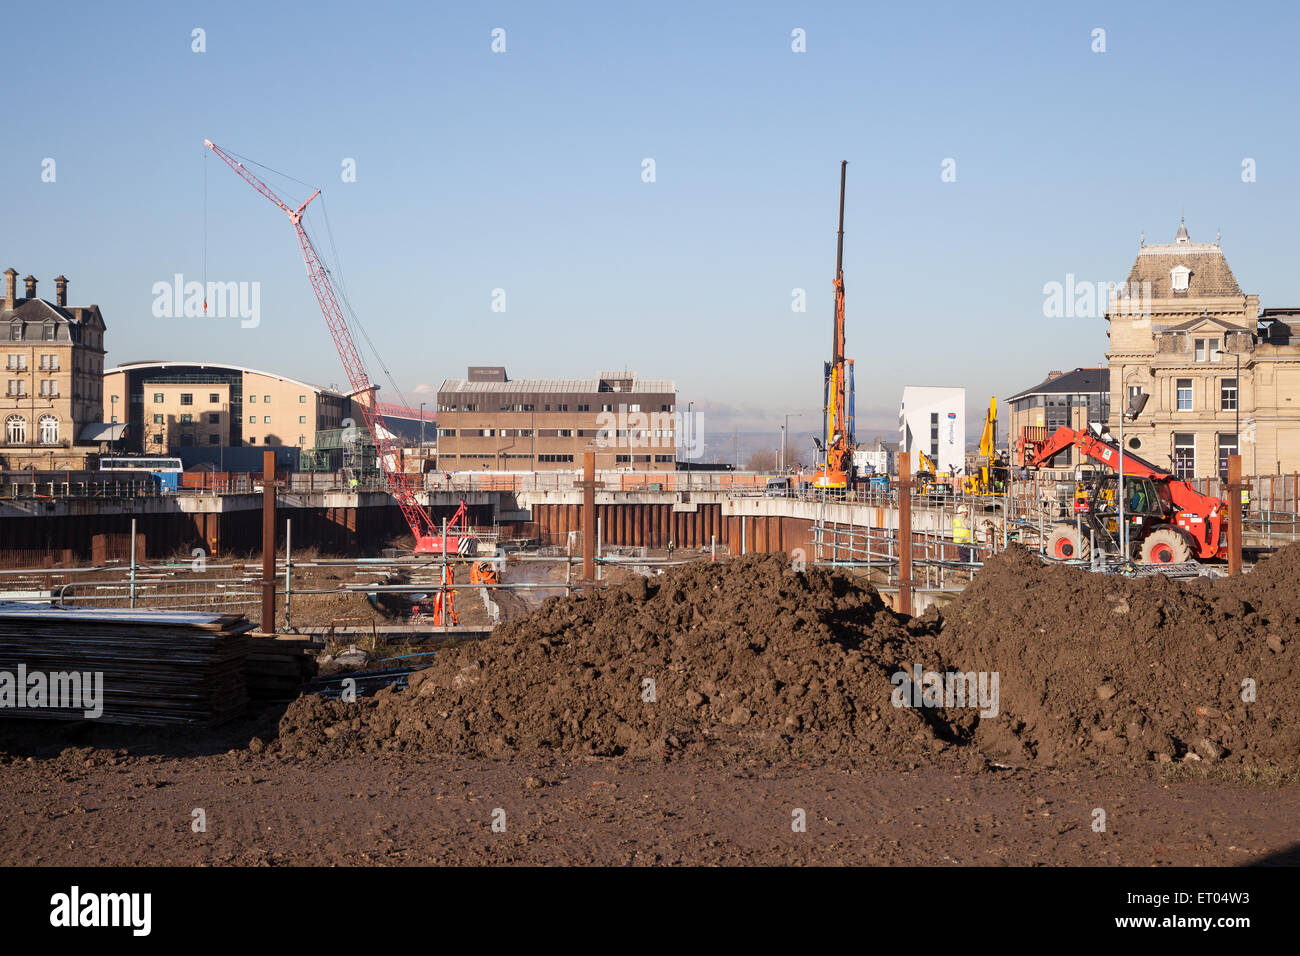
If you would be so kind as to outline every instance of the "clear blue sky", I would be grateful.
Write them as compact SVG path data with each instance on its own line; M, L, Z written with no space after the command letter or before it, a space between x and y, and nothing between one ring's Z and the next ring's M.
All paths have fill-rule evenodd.
M716 435L734 428L776 430L780 413L803 410L805 431L815 426L830 332L838 161L850 159L845 248L849 354L857 360L859 438L894 432L903 384L965 385L976 424L984 401L1036 383L1049 369L1099 363L1106 349L1104 320L1043 318L1043 285L1072 273L1085 281L1124 280L1144 229L1149 241L1170 241L1184 211L1193 240L1221 240L1241 286L1271 306L1300 305L1297 223L1300 129L1294 121L1296 12L1291 4L1170 4L386 3L95 3L11 5L5 16L2 266L37 275L48 298L56 273L70 277L73 304L99 303L108 324L109 364L151 358L228 360L329 384L343 379L285 218L201 147L204 138L323 188L350 298L408 399L475 364L505 364L514 377L579 377L624 364L649 377L673 377ZM154 282L204 278L204 168L207 176L207 278L262 283L261 327L241 330L234 320L153 318ZM790 311L794 287L808 289L807 313ZM507 53L491 53L491 30L506 29ZM1242 158L1256 159L1258 182L1241 182ZM507 312L490 311L492 289L506 289ZM206 53L191 53L192 28L206 30ZM791 52L792 29L806 30L807 53ZM343 159L356 159L357 182L340 182ZM1091 52L1093 28L1106 29L1106 53ZM41 182L43 158L56 159L57 181ZM941 182L941 163L955 158L957 182ZM641 182L644 157L655 159L657 182ZM302 186L272 177L269 182L302 199ZM321 217L313 216L319 246L329 253Z

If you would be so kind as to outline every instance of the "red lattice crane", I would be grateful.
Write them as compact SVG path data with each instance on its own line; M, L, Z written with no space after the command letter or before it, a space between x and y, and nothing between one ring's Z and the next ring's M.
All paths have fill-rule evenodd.
M416 553L441 553L445 544L428 513L418 501L410 482L400 466L400 450L386 424L376 398L376 386L369 375L351 334L328 272L302 222L304 209L321 193L319 188L297 208L290 208L263 182L242 164L209 140L203 143L251 186L286 213L296 232L309 279L345 370L352 392L352 401L359 406L377 451L380 465L391 493L401 509L414 537Z

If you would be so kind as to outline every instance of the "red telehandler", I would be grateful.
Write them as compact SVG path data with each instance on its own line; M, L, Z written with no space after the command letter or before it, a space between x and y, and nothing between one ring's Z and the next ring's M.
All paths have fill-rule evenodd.
M1119 465L1122 453L1124 482L1124 517L1131 554L1123 557L1147 564L1167 564L1226 557L1225 524L1226 502L1219 498L1203 494L1173 474L1102 439L1091 432L1062 426L1052 436L1027 448L1026 461L1030 467L1043 467L1068 448L1076 449L1081 459L1086 458L1112 471L1098 471L1088 492L1089 507L1080 516L1109 550L1118 550L1118 509L1115 505ZM1087 559L1090 554L1089 535L1071 524L1057 524L1048 535L1047 554L1058 559Z

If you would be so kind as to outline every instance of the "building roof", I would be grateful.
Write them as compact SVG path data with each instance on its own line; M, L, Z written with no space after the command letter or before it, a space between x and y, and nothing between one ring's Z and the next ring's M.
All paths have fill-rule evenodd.
M319 393L341 397L345 395L337 389L315 385L293 378L275 373L231 364L210 362L162 361L143 361L124 364L105 370L105 375L117 372L131 372L151 369L216 369L238 372L242 374L254 374L298 385Z
M1225 331L1231 332L1254 331L1246 327L1230 322L1215 316L1204 315L1173 325L1158 328L1159 333L1186 332L1207 324L1216 326Z
M1008 401L1012 402L1036 394L1071 394L1108 392L1110 385L1110 369L1105 367L1081 367L1059 375L1051 376L1035 386L1011 396Z
M448 392L496 394L537 393L564 394L619 394L642 393L664 394L676 392L675 379L638 379L634 373L617 373L610 377L616 379L633 378L632 389L620 392L600 392L600 381L607 380L605 375L598 379L516 379L504 382L470 381L466 379L445 379L439 389L439 394Z
M83 427L78 440L84 442L104 442L120 440L125 433L128 425L119 423L112 424L108 423L90 423Z
M1149 288L1151 298L1239 297L1243 295L1218 243L1200 243L1192 242L1184 224L1180 224L1175 240L1171 243L1143 245L1128 276L1129 289L1143 295L1142 289ZM1173 290L1170 271L1182 265L1190 271L1187 290Z

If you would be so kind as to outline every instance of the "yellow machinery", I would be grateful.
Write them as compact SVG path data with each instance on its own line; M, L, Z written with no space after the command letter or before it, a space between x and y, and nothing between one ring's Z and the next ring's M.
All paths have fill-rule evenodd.
M996 446L996 434L997 416L996 397L991 397L986 419L981 435L979 450L974 473L962 478L962 489L965 494L975 496L1004 496L1009 476L1009 470L1005 461L998 453Z
M945 496L951 494L952 488L947 482L938 480L942 477L949 477L937 473L935 462L923 451L918 449L919 466L915 479L915 486L921 495L932 496Z
M835 309L831 361L825 365L824 444L821 439L815 441L824 460L814 474L813 488L842 492L847 491L855 482L853 455L855 446L853 412L852 361L845 358L845 296L843 267L844 207L847 160L841 166L837 260L834 288Z

